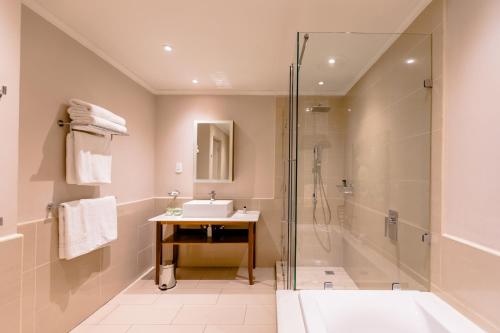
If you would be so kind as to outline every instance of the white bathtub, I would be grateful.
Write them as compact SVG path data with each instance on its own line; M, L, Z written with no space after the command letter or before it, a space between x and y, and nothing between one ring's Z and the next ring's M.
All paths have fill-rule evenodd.
M408 333L474 333L483 331L441 299L432 293L413 291L351 291L338 290L334 291L277 291L278 319L278 333L289 333L341 333L345 332L352 333L397 333L401 332ZM293 321L294 317L299 317L298 321ZM301 310L292 309L293 305Z

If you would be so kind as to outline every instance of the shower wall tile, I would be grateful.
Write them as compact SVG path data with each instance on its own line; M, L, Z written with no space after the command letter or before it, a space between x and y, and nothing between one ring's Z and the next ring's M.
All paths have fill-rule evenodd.
M431 91L422 87L424 80L431 77L432 63L437 62L431 58L431 38L427 35L412 34L401 36L354 86L344 99L344 104L352 110L347 115L347 129L345 141L345 172L349 181L354 183L354 193L346 202L344 217L344 228L346 232L346 242L343 250L345 268L359 286L389 288L388 282L400 280L407 286L424 289L429 287L430 253L429 246L420 240L422 233L429 231L431 210L430 204L431 150L431 105L435 102L431 96ZM396 209L400 214L399 242L395 243L384 237L385 219L388 209ZM409 58L414 58L416 62L410 65L405 62ZM424 11L423 16L435 16Z
M404 223L400 223L398 232L399 254L398 252L400 264L405 267L403 270L411 279L426 287L423 291L428 291L430 287L430 283L429 279L430 275L430 256L431 246L426 242L422 242L421 237L427 230L423 229Z
M431 90L422 87L403 99L390 106L388 109L388 117L391 140L395 141L429 132L430 128L432 113L431 105L433 97Z
M440 78L434 78L433 81L432 107L432 130L433 132L442 130L443 124L443 80L440 76Z
M400 219L405 221L407 223L425 230L429 230L430 206L429 196L430 198L430 183L427 181L402 181L396 181L391 183L390 197L391 209L398 211Z
M392 142L390 149L390 176L391 180L406 180L421 181L430 179L430 168L431 142L430 131L426 134L423 134L398 141Z

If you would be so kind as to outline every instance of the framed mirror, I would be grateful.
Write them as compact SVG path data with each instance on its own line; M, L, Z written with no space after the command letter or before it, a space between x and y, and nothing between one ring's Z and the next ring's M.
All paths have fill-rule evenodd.
M231 120L223 120L219 121L195 121L194 126L194 178L196 183L223 183L232 182L234 173L233 166L233 152L234 122Z

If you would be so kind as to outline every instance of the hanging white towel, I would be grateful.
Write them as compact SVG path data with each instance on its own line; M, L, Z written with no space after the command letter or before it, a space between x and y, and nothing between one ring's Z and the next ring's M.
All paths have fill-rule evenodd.
M95 185L111 183L112 164L111 145L111 136L99 136L77 131L71 131L67 136L66 149L67 147L66 164L66 180L68 184L89 185Z
M80 255L86 253L91 246L88 240L87 226L84 223L81 214L81 208L79 205L79 200L60 204L59 211L59 257L62 259L70 259Z
M84 112L90 115L102 118L123 126L126 126L126 120L123 118L104 108L81 100L74 98L70 100L70 107L67 112L74 111L75 113Z
M120 133L125 134L129 133L126 127L108 120L103 118L91 115L83 115L79 114L69 113L73 124L74 123L89 125L93 125L98 126L102 128L114 131ZM72 127L75 128L77 127Z
M89 252L104 246L117 239L117 218L116 199L111 196L95 199L84 199L61 204L59 210L59 257L62 259L71 259Z

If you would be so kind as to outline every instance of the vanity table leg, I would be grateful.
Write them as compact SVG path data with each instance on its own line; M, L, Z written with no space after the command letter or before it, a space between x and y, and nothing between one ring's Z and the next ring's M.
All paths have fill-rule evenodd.
M179 245L175 244L173 246L173 251L172 260L173 264L174 264L177 266L178 261ZM173 231L174 239L179 227L178 225L173 225Z
M254 240L253 255L253 267L255 270L256 266L256 223L252 223L253 227L253 236Z
M254 284L253 276L254 258L254 246L255 242L254 235L254 227L253 223L248 223L248 268L249 284L252 285Z
M162 260L162 223L160 222L156 222L156 253L155 274L155 284L159 284L160 267Z

